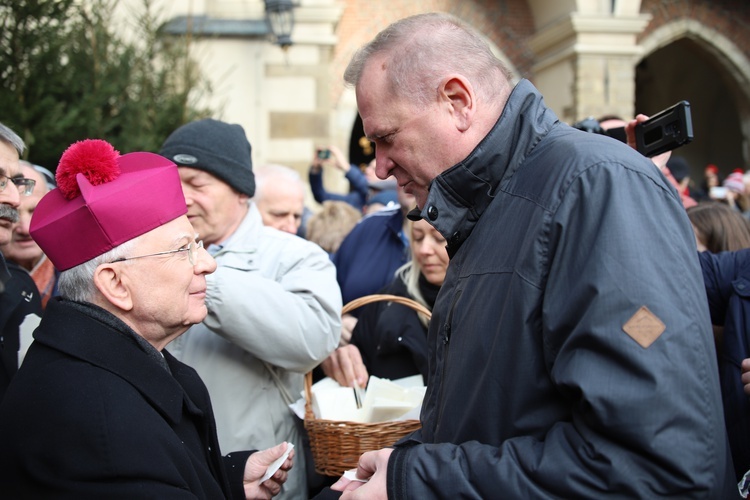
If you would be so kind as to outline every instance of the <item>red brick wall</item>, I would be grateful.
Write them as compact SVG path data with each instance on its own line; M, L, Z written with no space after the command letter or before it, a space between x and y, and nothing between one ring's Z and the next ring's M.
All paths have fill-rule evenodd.
M640 11L654 16L639 40L651 33L658 28L672 21L684 19L694 20L715 30L730 39L750 59L750 1L746 0L643 0Z

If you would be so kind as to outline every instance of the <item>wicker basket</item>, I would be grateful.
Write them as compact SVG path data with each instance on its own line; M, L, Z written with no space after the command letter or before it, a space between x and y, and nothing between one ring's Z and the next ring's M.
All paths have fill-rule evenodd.
M347 470L357 467L358 459L362 453L391 446L402 437L420 428L419 420L390 421L375 423L365 423L316 419L312 410L312 372L308 372L305 378L305 415L304 426L308 432L316 473L332 476L340 476ZM395 302L409 307L429 318L431 314L430 310L413 300L395 295L375 294L355 299L344 306L341 314L345 314L359 307L373 302L388 301Z

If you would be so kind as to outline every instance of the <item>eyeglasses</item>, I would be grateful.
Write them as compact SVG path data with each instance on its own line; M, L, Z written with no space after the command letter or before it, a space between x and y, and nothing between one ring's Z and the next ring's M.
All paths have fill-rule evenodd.
M172 254L182 252L187 252L190 263L194 267L198 259L198 250L204 248L203 240L196 242L192 241L187 245L181 248L174 250L160 252L132 257L124 257L116 259L109 263L113 263L142 258L147 257L159 256Z
M24 196L30 196L33 192L36 182L35 180L21 177L14 177L12 178L0 173L0 192L4 191L10 180L18 189L20 194Z

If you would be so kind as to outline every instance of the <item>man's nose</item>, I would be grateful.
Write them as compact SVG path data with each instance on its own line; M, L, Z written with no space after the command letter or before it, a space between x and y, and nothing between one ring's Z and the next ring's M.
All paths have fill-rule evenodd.
M376 156L375 173L378 178L383 180L387 179L390 175L387 158L385 154L378 154L378 150L376 147Z
M417 250L419 254L424 255L428 255L432 253L434 253L434 249L432 245L425 241L423 241L418 244Z
M209 274L214 272L217 268L217 264L215 260L208 252L205 248L199 248L196 256L198 261L194 265L194 274Z
M31 218L31 214L21 213L19 215L19 220L14 227L14 231L18 234L24 236L28 236L30 227Z
M289 214L291 215L285 217L282 222L282 230L290 233L295 234L298 228L297 223L297 218L293 214Z
M5 188L0 194L0 202L5 203L17 209L20 205L21 195L18 188L8 179L8 183Z
M193 192L191 188L187 185L184 183L182 183L182 189L184 197L185 197L186 205L189 206L193 203Z

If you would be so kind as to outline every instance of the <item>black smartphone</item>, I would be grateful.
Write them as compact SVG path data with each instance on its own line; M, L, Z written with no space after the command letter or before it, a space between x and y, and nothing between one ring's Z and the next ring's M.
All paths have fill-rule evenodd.
M645 156L650 157L675 149L692 141L693 137L693 131L690 105L688 101L683 100L651 117L646 121L638 124L635 129L636 141L636 149Z
M328 149L320 149L317 151L317 155L319 159L329 159L331 154L330 150Z

